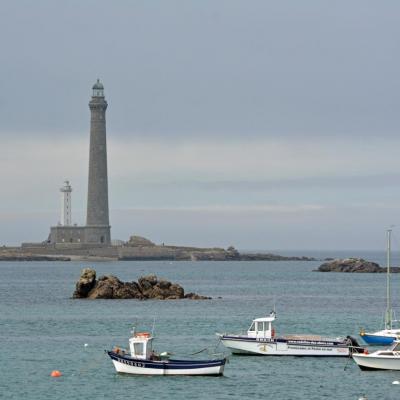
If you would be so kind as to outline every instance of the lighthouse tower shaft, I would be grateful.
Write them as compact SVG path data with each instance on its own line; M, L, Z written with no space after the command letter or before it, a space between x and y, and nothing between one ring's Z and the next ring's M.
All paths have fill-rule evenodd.
M98 79L93 88L93 94L89 106L91 114L90 129L90 143L89 166L88 189L87 208L86 235L86 243L110 244L111 239L110 235L108 193L107 162L106 131L106 121L105 117L106 111L108 105L104 97L104 88Z
M61 222L60 220L61 225L66 226L70 226L72 225L71 202L71 196L72 188L68 180L64 182L64 186L60 189L61 195Z

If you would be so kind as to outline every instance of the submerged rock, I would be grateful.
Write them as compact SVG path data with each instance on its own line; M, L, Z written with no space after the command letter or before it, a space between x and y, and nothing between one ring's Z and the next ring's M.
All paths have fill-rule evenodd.
M189 294L185 294L184 298L187 299L198 300L211 299L211 297L204 296L193 293L187 293ZM219 297L217 298L221 298L223 297Z
M72 298L107 299L138 299L142 300L149 299L158 299L162 300L173 299L191 299L196 300L211 299L211 297L202 296L194 293L185 294L183 287L178 284L159 278L155 275L151 275L140 277L137 282L123 282L113 275L103 276L96 281L96 271L92 269L87 268L83 270L80 278L76 284L76 289Z

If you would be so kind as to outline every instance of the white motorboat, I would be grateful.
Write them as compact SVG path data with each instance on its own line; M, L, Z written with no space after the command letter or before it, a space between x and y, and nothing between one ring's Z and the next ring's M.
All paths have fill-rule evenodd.
M359 367L363 370L400 370L400 341L396 340L389 348L385 349L378 350L374 352L370 353L365 349L364 353L353 354L352 357Z
M219 376L223 374L226 358L207 360L185 360L169 359L169 353L165 353L158 354L153 350L152 343L154 339L150 333L142 332L137 333L133 329L132 336L129 340L129 351L117 347L107 353L111 358L117 372L121 373L141 375L208 375Z
M246 354L272 356L337 356L344 357L348 356L353 349L359 349L359 345L355 339L349 336L345 338L341 337L332 338L316 335L306 335L298 334L277 336L272 325L276 318L276 313L272 311L268 317L254 319L246 334L239 335L231 334L217 334L224 346L228 348L235 354Z

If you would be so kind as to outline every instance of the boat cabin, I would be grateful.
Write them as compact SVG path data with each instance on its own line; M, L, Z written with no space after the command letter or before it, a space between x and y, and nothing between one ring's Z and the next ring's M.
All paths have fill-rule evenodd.
M129 340L129 344L131 356L135 358L146 360L151 358L153 351L152 344L153 338L150 333L146 332L138 332L136 333L133 329L132 336Z
M263 338L273 338L275 335L275 331L271 323L277 318L275 312L271 312L269 317L258 318L253 320L252 324L247 332L248 337Z

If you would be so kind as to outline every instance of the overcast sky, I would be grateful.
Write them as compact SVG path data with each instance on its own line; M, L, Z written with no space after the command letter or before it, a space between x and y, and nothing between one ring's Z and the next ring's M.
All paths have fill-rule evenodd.
M93 84L98 77L104 84L108 103L107 118L109 180L112 236L123 240L136 233L164 243L227 246L231 244L243 249L384 249L384 231L390 224L400 224L400 1L257 0L106 1L2 0L0 14L0 244L17 244L23 241L40 241L48 237L49 227L60 220L60 186L67 177L73 185L73 221L81 225L85 220L89 134L89 101Z

